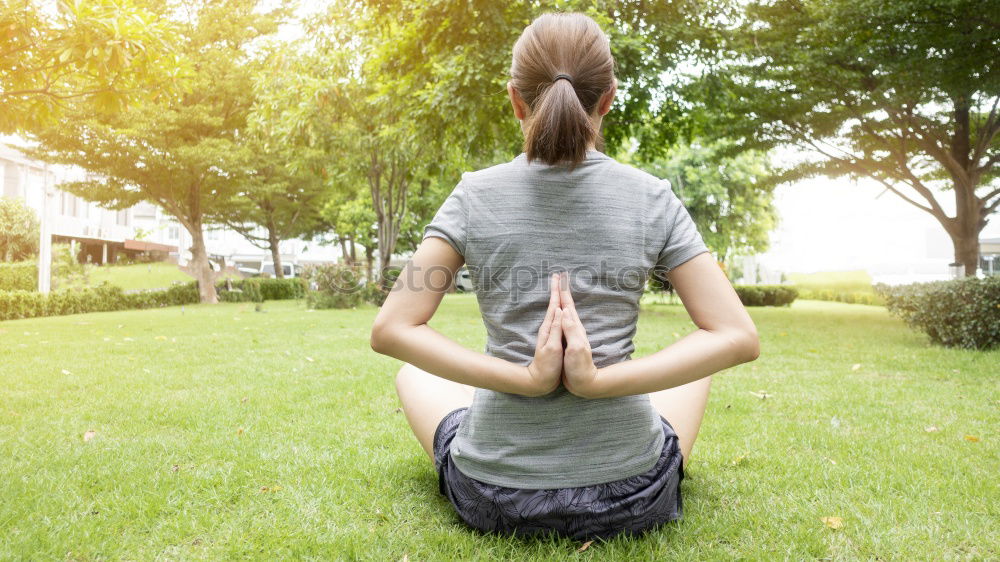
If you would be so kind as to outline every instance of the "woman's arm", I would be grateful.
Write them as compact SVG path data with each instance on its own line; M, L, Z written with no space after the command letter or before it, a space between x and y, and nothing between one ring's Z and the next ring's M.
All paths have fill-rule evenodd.
M666 273L668 279L677 292L698 329L656 353L637 359L624 361L599 369L594 377L582 387L569 388L572 392L586 398L601 398L650 393L685 384L739 364L755 360L759 355L759 341L755 325L726 276L709 253L702 253Z
M539 345L534 362L527 367L468 349L431 328L427 323L436 311L456 272L464 262L464 258L449 244L439 237L428 237L420 245L401 273L376 317L371 333L370 344L374 351L402 360L430 373L456 382L497 391L528 396L542 396L558 388L562 354L561 334L556 313L558 309L558 294L554 292L555 297L540 331ZM555 373L551 376L551 363L558 358Z

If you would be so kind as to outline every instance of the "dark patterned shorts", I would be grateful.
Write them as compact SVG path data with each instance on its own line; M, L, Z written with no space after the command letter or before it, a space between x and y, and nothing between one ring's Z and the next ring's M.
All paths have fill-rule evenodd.
M683 478L682 457L677 436L669 422L661 416L662 426L666 437L662 453L654 467L646 473L616 481L581 487L536 490L511 488L486 483L470 478L458 470L451 460L450 446L461 420L468 408L463 407L450 412L440 423L432 440L440 492L448 498L463 521L472 528L488 533L526 536L552 533L576 540L605 539L621 533L640 535L666 522L680 519L682 515L680 483Z

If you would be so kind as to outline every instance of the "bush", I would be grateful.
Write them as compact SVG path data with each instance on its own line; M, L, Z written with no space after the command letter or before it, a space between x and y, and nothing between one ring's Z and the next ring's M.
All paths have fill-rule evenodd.
M256 277L241 280L231 281L230 285L233 289L227 289L225 281L218 282L216 287L220 302L262 302L266 300L284 300L301 298L305 297L305 280L298 278L277 279Z
M361 268L342 264L323 264L310 266L304 270L304 278L310 287L306 295L307 307L316 309L337 308L347 308L354 307L364 302L365 292L365 287L362 280L363 274Z
M37 265L35 261L20 261L22 262L4 263L0 263L0 291L34 291L37 287Z
M217 283L216 288L217 294L220 302L263 302L260 286L261 279L254 278L234 281L230 281L229 285L233 288L227 290L227 285L225 280Z
M200 298L194 281L165 290L126 293L119 287L105 283L93 288L71 289L58 289L46 294L30 291L0 291L0 321L5 320L93 312L148 308L198 303Z
M362 289L362 299L365 301L380 307L384 302L388 296L388 292L382 288L378 282L367 282Z
M196 280L177 284L165 290L160 289L126 292L121 288L105 282L96 287L57 289L45 294L26 290L0 291L0 321L14 319L116 310L141 309L200 303L200 297ZM262 302L265 298L273 300L296 298L290 295L303 294L303 281L299 279L269 280L253 278L231 282L233 290L226 290L224 281L216 285L220 302Z
M790 305L799 295L798 290L793 287L785 285L734 285L734 288L744 306L781 306Z
M77 260L78 249L75 253L70 243L52 243L51 248L51 290L64 289L74 287L83 287L87 285L88 278L86 266Z
M267 278L252 278L259 283L259 290L263 300L283 300L303 298L306 294L306 280L301 278L287 278L283 279ZM244 281L250 281L250 279Z
M970 349L990 349L1000 344L1000 277L992 276L984 279L969 277L953 280L929 282L895 286L878 283L874 288L885 300L888 312L903 319L910 327L925 332L932 342L946 346Z
M833 301L855 304L880 305L884 305L885 301L883 297L875 292L861 291L849 291L830 289L820 289L798 288L799 294L799 298L803 299Z

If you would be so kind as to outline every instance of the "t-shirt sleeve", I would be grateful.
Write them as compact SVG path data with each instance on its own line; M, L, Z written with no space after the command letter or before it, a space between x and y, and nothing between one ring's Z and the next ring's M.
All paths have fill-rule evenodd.
M657 267L666 272L686 262L699 254L710 251L686 208L674 192L669 182L664 180L663 184L666 191L665 215L667 234L666 241L658 256Z
M455 188L442 204L430 222L424 229L423 239L430 237L438 237L443 239L451 245L458 253L464 257L465 253L468 229L468 202L464 184L460 181Z

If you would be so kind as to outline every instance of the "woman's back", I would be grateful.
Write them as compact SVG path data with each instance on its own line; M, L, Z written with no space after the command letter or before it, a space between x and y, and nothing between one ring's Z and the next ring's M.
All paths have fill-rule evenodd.
M602 367L630 359L643 286L653 267L669 270L708 249L683 205L665 182L645 172L620 163L596 150L588 150L584 161L574 168L537 162L528 163L524 153L509 162L466 174L425 230L425 235L442 237L466 258L488 335L485 353L527 366L534 355L536 333L549 303L548 278L555 271L567 271L577 310L590 340L595 366ZM535 398L478 388L472 406L460 425L450 451L456 467L469 476L488 483L526 489L576 487L617 480L645 472L655 465L665 440L659 416L646 394L607 399L581 399L560 386L553 393Z

